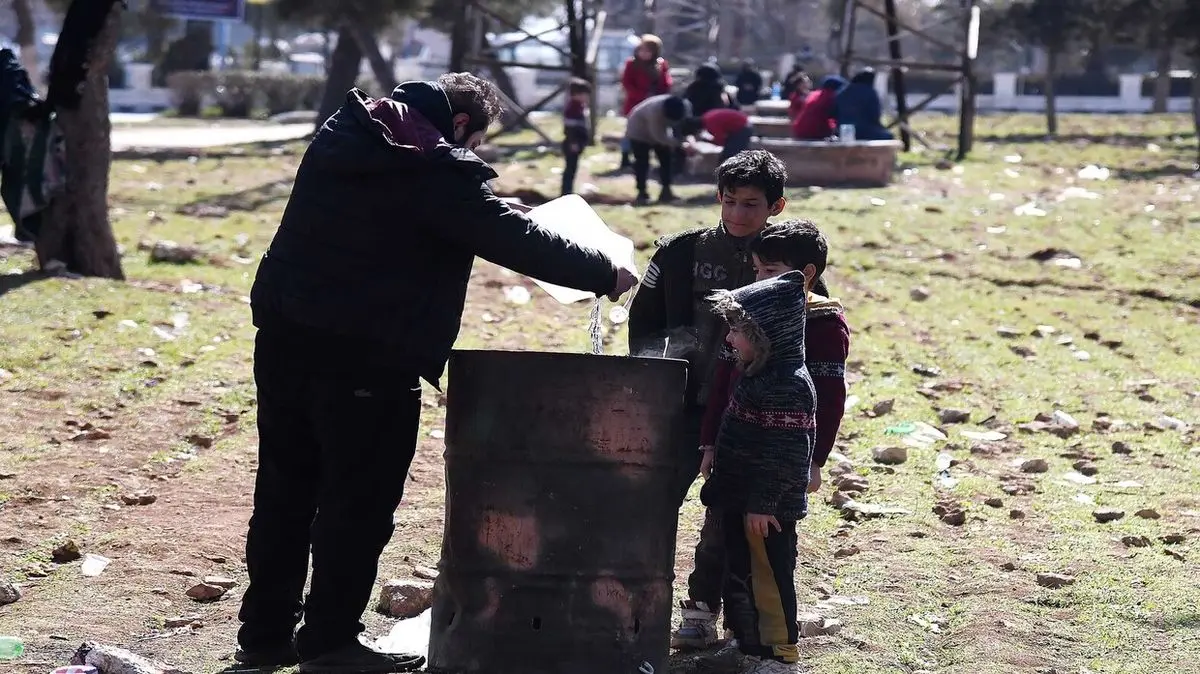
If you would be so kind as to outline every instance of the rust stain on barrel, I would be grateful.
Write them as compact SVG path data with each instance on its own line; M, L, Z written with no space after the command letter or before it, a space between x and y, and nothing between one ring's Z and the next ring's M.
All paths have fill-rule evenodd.
M536 519L531 516L519 516L488 510L483 513L479 530L479 543L485 548L495 553L498 559L511 568L528 571L535 567L538 556L538 536Z

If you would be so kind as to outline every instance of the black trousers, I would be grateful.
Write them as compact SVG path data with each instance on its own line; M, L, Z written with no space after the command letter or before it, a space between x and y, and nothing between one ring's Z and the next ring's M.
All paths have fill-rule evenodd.
M254 369L258 395L259 460L246 552L250 582L241 606L239 644L249 651L289 643L302 616L305 624L295 638L302 659L308 660L352 644L364 627L360 620L374 589L379 557L394 531L393 520L415 451L420 410L420 389L417 375L343 361L288 331L259 330L256 340ZM302 601L311 551L313 572L309 595Z
M704 602L713 613L720 613L721 609L726 571L726 545L723 518L719 511L707 508L697 544L694 551L694 567L688 578L688 598L694 602ZM728 616L724 625L729 626Z
M565 143L563 149L565 163L562 176L561 191L561 195L565 195L574 193L574 184L578 169L581 152L573 152Z
M723 161L745 150L749 149L750 143L755 132L753 126L748 126L740 130L729 134L723 147L720 156L720 160Z
M744 654L791 663L799 661L798 641L797 601L794 577L798 546L795 521L781 521L781 532L771 528L766 539L746 531L743 512L727 512L723 517L727 558L727 571L724 587L726 620L738 641L739 648Z
M637 189L639 195L648 195L647 187L650 167L650 156L652 151L656 155L659 165L659 179L663 192L669 192L671 187L673 174L672 173L673 151L669 146L655 145L638 141L631 141L631 148L633 155L634 170Z

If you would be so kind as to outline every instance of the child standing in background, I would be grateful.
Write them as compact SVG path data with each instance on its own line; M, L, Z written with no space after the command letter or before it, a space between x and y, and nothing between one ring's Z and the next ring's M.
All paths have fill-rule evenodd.
M589 105L592 88L590 82L576 78L571 80L568 89L568 97L563 111L564 138L562 146L565 163L562 177L561 194L566 195L574 192L574 182L578 168L579 159L583 149L590 142Z

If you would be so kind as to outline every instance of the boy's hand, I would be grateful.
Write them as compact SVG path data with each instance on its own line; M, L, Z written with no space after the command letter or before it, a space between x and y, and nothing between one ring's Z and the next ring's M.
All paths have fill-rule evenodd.
M702 461L700 465L700 473L706 481L710 478L712 466L715 455L715 448L707 446L706 447L702 447L703 453Z
M768 515L752 513L748 513L745 517L745 524L747 532L761 537L766 538L769 534L772 525L777 532L781 532L782 529L777 519L772 515Z
M820 489L822 482L821 468L815 464L810 464L809 478L808 493L815 493Z
M632 269L622 267L617 269L614 290L607 296L611 301L615 302L619 301L620 297L634 287L638 282L638 278Z

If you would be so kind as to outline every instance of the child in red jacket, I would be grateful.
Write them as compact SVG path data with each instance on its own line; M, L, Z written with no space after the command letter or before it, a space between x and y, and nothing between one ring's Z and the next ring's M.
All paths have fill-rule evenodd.
M663 44L660 38L652 34L645 34L632 55L624 64L621 75L621 84L624 95L622 115L626 117L640 103L653 96L671 93L672 83L667 60L662 57ZM629 156L630 149L627 143L622 142L621 168L630 166Z
M837 95L846 85L846 79L836 75L830 75L823 79L819 88L809 94L793 120L792 131L794 138L804 140L825 140L836 133Z

